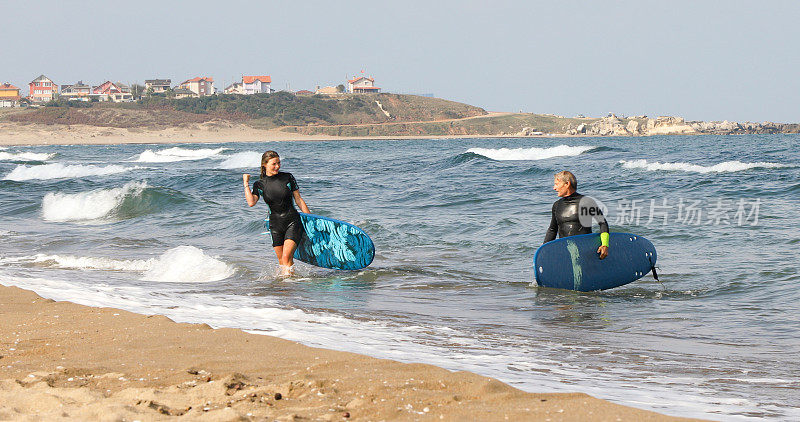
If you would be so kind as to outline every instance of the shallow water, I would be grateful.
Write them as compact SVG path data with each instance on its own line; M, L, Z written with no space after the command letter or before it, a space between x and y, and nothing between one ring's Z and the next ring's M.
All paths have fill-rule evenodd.
M797 263L800 259L800 164L797 135L749 135L744 136L548 139L493 139L303 142L248 144L7 147L0 157L0 283L31 289L45 297L166 315L178 321L202 322L283 337L308 344L404 361L425 362L492 376L528 391L581 391L615 402L674 415L724 419L800 420L800 321ZM633 232L647 237L658 248L661 284L649 275L630 285L604 292L581 293L535 288L531 261L549 223L553 173L568 168L578 175L580 192L594 196L607 206L612 231ZM360 272L335 272L299 264L295 279L275 279L275 259L262 228L267 206L245 207L240 174L246 170L255 176L261 151L268 149L280 151L284 170L293 173L312 212L352 222L369 232L378 249L372 266Z

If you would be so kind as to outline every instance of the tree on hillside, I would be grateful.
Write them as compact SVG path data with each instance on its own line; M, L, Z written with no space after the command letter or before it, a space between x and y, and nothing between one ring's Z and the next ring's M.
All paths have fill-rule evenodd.
M139 99L142 97L142 93L144 92L145 88L144 86L137 83L135 83L131 85L131 92L134 100Z
M337 92L341 93L345 91L345 88L343 84L340 84L336 87L337 91Z

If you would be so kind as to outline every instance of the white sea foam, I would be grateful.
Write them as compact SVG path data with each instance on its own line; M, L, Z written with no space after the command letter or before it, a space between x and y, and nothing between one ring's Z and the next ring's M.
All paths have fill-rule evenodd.
M68 256L37 254L31 261L35 263L45 264L49 266L66 269L97 270L120 271L136 271L143 272L148 270L153 267L152 260L117 260L109 258Z
M218 156L226 148L207 149L187 149L179 147L174 147L156 151L147 149L139 155L134 161L140 162L159 163L206 159Z
M258 152L247 151L245 152L239 152L225 158L225 160L220 163L219 168L226 169L253 168L259 168L262 154Z
M599 148L596 146L578 146L558 145L558 146L547 148L519 148L515 149L503 148L497 149L475 148L470 148L467 152L478 154L494 160L504 161L517 160L540 160L561 157L576 156L581 154Z
M19 165L3 178L4 180L23 181L27 180L40 179L77 178L82 177L107 175L121 173L133 169L117 165L110 165L101 167L93 165L66 165L59 163L39 165L30 166L26 165Z
M168 250L158 257L144 260L124 260L102 257L88 257L65 255L51 255L41 254L12 258L4 258L0 262L11 263L34 263L56 268L67 269L141 272L143 281L195 283L215 282L230 277L234 272L234 268L214 257L207 255L200 249L193 246L179 246Z
M644 159L629 161L621 160L622 167L632 169L644 169L650 171L678 171L702 173L723 172L734 172L743 171L756 168L780 168L789 167L788 165L776 163L764 162L745 163L738 161L729 161L710 166L705 166L691 163L677 162L672 163L650 162Z
M53 153L44 153L24 152L14 153L4 152L0 152L0 161L44 161L52 158L56 155Z
M147 186L146 182L130 182L119 188L100 189L72 194L57 192L50 192L44 196L42 204L42 215L45 220L62 222L69 221L83 221L100 219L107 216L120 206L126 197L140 195Z
M167 251L152 263L152 267L145 272L142 280L165 282L209 282L218 281L229 277L234 274L234 269L222 261L207 255L201 249L191 246L180 246Z

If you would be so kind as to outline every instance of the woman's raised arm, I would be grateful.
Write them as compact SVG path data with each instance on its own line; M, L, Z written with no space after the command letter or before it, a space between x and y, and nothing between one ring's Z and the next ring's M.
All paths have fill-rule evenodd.
M258 203L258 197L253 194L250 189L249 185L250 175L248 174L243 174L244 191L246 200L249 207L252 207Z

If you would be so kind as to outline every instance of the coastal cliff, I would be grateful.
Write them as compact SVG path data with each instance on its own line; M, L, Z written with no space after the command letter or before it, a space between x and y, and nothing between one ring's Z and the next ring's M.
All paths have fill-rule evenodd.
M770 122L758 123L747 122L741 123L727 121L693 121L687 122L683 117L663 116L656 118L636 117L628 119L621 119L612 115L587 124L581 124L574 128L567 129L566 134L572 135L611 136L664 135L718 134L726 135L733 134L793 133L800 133L800 124L787 124Z
M276 131L292 138L301 137L431 137L502 136L517 137L540 136L627 136L729 134L800 133L800 124L765 122L761 123L720 121L686 121L683 117L667 116L650 118L646 116L618 117L613 114L603 118L569 117L546 114L489 112L481 108L443 99L394 94L353 94L302 96L283 92L275 94L229 95L179 99L154 98L123 104L56 102L34 109L3 110L0 114L0 133L6 134L45 130L54 134L79 131L86 132L124 130L131 132L147 132L154 136L178 130L195 137L205 132Z

